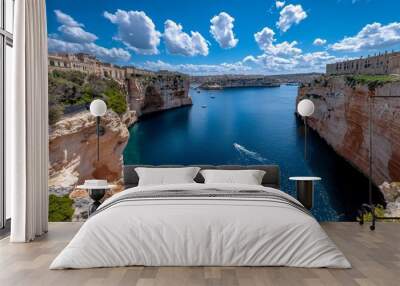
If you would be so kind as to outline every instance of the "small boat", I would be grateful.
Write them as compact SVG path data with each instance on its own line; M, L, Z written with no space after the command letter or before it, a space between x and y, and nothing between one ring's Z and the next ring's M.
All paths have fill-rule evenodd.
M216 98L214 97L216 96L211 96L212 99Z
M200 90L197 90L197 93L200 93Z
M200 106L203 108L207 108L207 106L205 105Z

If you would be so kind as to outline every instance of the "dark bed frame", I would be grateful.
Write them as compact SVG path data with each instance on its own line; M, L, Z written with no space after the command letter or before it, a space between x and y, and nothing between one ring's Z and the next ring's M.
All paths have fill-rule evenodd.
M275 165L249 165L245 166L239 165L218 165L220 166L212 165L187 165L190 166L194 166L199 167L202 169L209 169L232 170L244 170L251 169L262 170L267 171L263 178L262 183L263 186L275 188L280 190L280 171L279 166ZM182 165L161 165L157 166L151 165L124 165L123 173L125 188L129 188L134 187L138 185L139 178L135 170L136 167L143 167L156 168L181 167L187 167ZM198 183L204 183L204 179L202 175L198 173L194 180Z

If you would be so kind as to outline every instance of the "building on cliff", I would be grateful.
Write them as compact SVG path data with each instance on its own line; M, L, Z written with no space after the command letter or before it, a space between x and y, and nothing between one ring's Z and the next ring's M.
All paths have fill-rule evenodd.
M390 53L386 52L384 53L380 53L376 55L363 58L355 59L326 65L326 74L329 75L362 74L377 74L381 75L394 74L400 74L400 52L392 52Z
M136 68L131 66L121 67L110 63L106 63L102 62L95 57L91 55L82 53L73 54L63 53L59 53L55 54L48 54L48 61L49 71L56 70L74 70L89 74L95 74L100 77L111 78L117 81L122 82L127 78L132 75L152 75L156 74L150 71L149 71Z
M133 66L120 66L109 63L102 62L92 55L81 53L74 54L64 53L59 53L55 54L49 54L48 61L49 71L58 70L71 71L79 71L86 74L94 74L102 78L112 78L121 84L127 92L127 102L130 110L136 111L137 115L192 104L189 94L189 86L190 84L189 77L182 73L163 70L156 72L140 69ZM76 108L73 106L67 108L75 112Z

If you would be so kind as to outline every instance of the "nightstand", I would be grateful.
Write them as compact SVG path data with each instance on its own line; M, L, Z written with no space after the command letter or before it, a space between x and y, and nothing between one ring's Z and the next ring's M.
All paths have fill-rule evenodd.
M296 181L297 200L303 204L306 208L310 210L313 206L313 202L314 184L315 181L319 181L322 179L319 177L309 177L305 176L301 177L297 177L290 177L289 180Z
M89 216L94 213L101 204L100 200L101 201L108 190L109 190L116 187L115 185L107 185L109 184L101 186L89 185L80 185L76 187L80 189L85 189L88 193L93 202L89 207Z

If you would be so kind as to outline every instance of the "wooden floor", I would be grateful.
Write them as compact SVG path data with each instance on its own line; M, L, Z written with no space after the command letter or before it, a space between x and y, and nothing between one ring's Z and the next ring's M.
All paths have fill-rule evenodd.
M334 269L311 269L280 267L134 267L91 269L85 270L48 270L48 266L81 226L81 223L51 223L49 233L41 239L29 244L10 244L7 238L0 241L0 286L7 286L26 285L30 286L41 285L66 285L70 286L81 285L132 285L143 286L164 285L168 286L191 285L223 285L230 286L241 285L245 286L278 285L373 285L400 285L400 223L379 223L375 232L371 232L366 225L361 227L356 223L323 223L323 227L350 261L354 268L348 270Z

